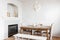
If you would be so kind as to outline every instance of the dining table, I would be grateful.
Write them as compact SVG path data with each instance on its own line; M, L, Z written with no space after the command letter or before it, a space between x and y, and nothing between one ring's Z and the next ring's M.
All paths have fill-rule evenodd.
M40 31L38 30L42 31L45 31L46 33L45 32L47 39L48 40L49 39L50 40L51 34L51 26L43 27L37 27L29 26L31 27L27 26L21 26L20 29L20 33L23 34L24 30L32 30L30 31L31 33L31 35L33 35L35 34L32 34L33 33L33 29L34 30ZM42 35L44 33L41 33L41 37ZM48 32L49 30L49 34Z

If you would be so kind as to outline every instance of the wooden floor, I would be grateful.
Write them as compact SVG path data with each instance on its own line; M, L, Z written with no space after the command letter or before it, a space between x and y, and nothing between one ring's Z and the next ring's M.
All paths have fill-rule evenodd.
M53 40L60 40L60 37L53 37Z
M9 37L8 39L4 39L7 40L15 40L14 37ZM60 38L58 37L53 37L53 40L60 40Z

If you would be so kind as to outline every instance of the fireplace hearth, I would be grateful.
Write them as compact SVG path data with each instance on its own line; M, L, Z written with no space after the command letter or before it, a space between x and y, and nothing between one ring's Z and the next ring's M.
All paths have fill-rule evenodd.
M18 24L11 24L13 25L8 25L8 37L12 37L11 36L18 33Z

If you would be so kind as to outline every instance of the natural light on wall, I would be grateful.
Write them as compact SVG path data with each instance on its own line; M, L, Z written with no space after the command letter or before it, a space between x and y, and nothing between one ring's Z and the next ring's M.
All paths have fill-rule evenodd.
M40 10L41 6L38 0L35 0L33 4L33 7L34 11L38 12Z

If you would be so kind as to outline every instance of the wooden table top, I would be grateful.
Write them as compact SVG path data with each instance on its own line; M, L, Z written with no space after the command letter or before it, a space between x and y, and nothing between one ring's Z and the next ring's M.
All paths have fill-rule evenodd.
M49 27L30 27L22 26L19 28L24 29L28 29L39 30L49 30L51 28Z

